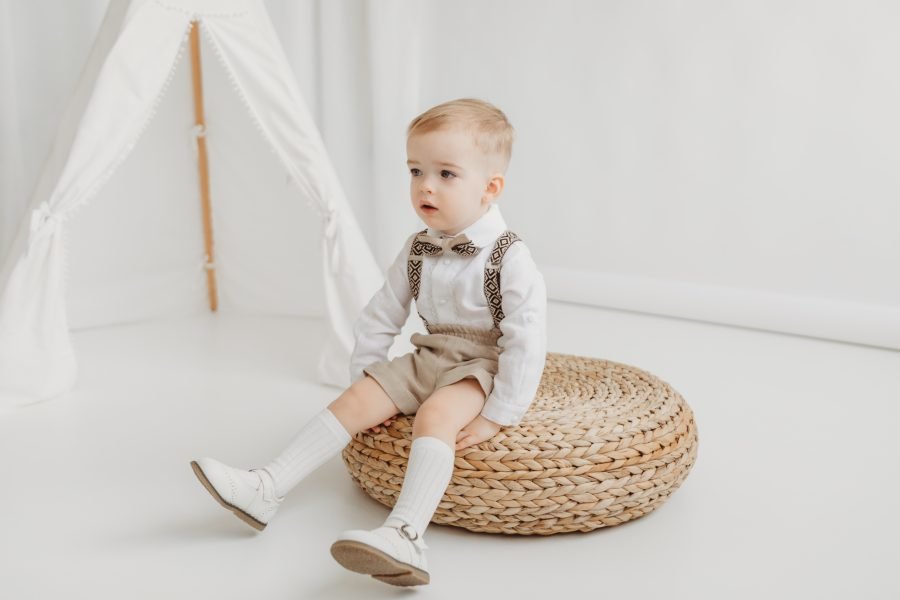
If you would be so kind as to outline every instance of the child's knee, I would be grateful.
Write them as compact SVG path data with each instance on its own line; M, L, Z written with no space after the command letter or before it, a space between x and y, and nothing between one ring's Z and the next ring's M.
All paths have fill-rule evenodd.
M352 414L354 419L359 423L361 428L367 428L380 423L392 416L396 415L400 411L378 382L368 374L365 377L352 384L333 404L346 414Z

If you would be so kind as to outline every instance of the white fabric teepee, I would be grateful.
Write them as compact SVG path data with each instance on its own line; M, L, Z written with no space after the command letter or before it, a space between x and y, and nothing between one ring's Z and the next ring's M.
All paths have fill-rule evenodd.
M355 317L382 282L381 273L359 229L261 1L245 0L112 0L24 220L0 272L0 409L53 397L74 387L77 367L68 329L209 311L206 269L215 268L220 311L306 316L327 314L332 328L319 358L318 373L323 383L347 386ZM208 148L215 245L214 265L207 265L199 197L198 137L202 135ZM193 22L199 23L207 127L195 128L188 41ZM315 283L324 271L324 287Z

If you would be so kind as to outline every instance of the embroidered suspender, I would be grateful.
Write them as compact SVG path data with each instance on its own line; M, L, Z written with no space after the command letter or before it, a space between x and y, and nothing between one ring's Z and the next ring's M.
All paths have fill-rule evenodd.
M407 263L407 272L409 285L412 295L415 299L416 309L426 328L430 332L430 325L422 315L417 302L422 269L424 243L419 240L419 235L423 233L427 233L427 229L418 233L412 243Z
M484 270L484 291L488 306L491 311L495 328L499 328L499 324L503 317L500 277L503 257L511 245L521 239L514 233L508 230L499 236L494 245Z
M493 246L484 270L484 282L483 287L489 310L491 311L495 329L499 329L499 324L503 317L500 277L503 257L511 245L521 239L518 235L511 231L507 230L498 237ZM417 311L429 332L431 327L428 322L422 315L417 303L421 278L423 257L425 246L417 236L428 233L426 229L418 233L412 244L408 260L407 273L411 293L416 300Z

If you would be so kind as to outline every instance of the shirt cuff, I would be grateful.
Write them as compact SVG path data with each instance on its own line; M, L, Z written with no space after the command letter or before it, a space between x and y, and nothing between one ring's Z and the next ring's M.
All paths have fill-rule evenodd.
M488 401L481 412L482 416L503 426L510 426L517 425L522 419L525 413L521 413L521 409L516 407L507 407L496 402Z

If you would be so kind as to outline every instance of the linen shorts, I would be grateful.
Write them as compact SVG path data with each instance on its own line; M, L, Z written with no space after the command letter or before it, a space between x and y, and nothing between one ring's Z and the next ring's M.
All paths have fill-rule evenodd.
M433 325L429 334L414 333L409 340L417 348L413 351L389 360L374 363L363 369L363 372L373 377L403 414L415 414L422 403L437 389L467 378L477 379L487 399L492 390L494 377L497 373L500 349L496 342L500 334L493 330L481 330L463 326Z

